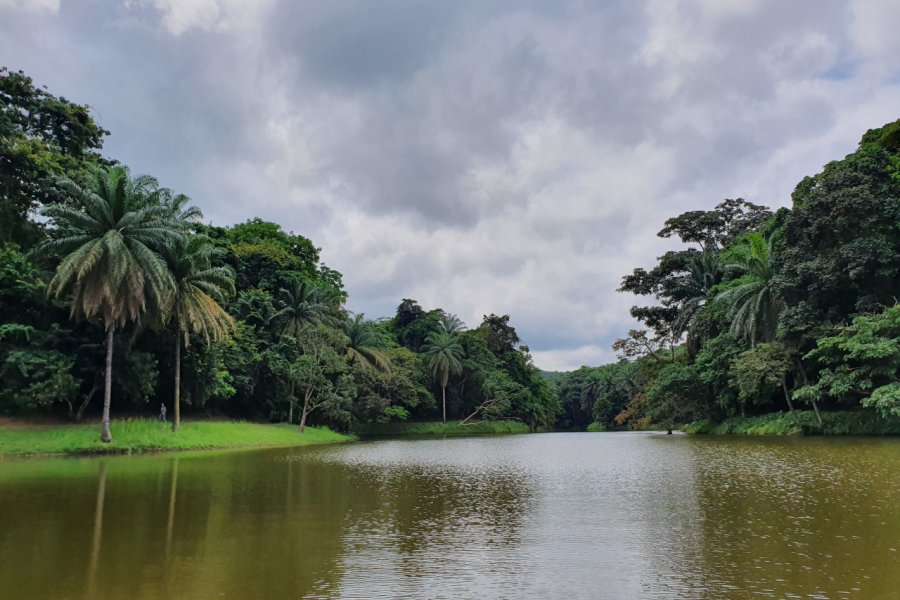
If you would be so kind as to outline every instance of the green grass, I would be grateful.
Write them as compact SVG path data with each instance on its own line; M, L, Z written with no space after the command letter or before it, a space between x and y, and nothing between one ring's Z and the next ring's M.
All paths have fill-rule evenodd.
M104 444L99 440L100 424L22 427L18 426L0 426L0 455L84 454L121 453L173 450L194 450L249 447L293 446L339 442L353 440L352 436L336 433L327 428L307 428L301 436L294 425L283 424L273 425L242 422L220 422L192 421L184 422L178 433L172 433L171 425L153 420L128 420L111 422L112 443Z
M796 411L793 415L781 412L751 417L738 417L727 419L719 423L708 421L698 421L682 427L683 432L697 434L730 435L900 435L900 418L884 419L874 411L835 411L822 413L823 426L819 426L812 411Z
M461 425L457 422L398 422L383 424L368 424L359 426L353 433L363 436L420 436L425 437L462 436L482 434L507 434L530 433L529 427L522 422L505 420L507 421L486 421Z

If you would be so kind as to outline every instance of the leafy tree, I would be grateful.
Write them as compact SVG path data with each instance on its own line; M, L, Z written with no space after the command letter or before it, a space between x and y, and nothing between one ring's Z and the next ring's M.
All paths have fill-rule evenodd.
M116 329L140 319L150 305L158 307L167 306L173 286L172 278L159 252L180 236L180 229L167 208L160 205L154 195L158 189L157 181L148 177L131 178L126 168L96 169L83 189L69 180L60 182L73 199L71 204L49 206L45 212L54 225L53 237L42 245L42 250L63 255L47 291L57 297L72 295L71 316L75 318L100 319L106 331L106 377L101 437L103 442L110 442L109 416L112 382L113 336Z
M691 421L705 416L704 403L707 391L694 368L689 365L674 363L662 368L653 382L647 389L643 407L644 415L653 422L663 425L670 434L676 424Z
M166 311L170 316L170 325L175 331L175 343L174 408L173 431L177 431L180 424L181 369L181 345L189 346L191 335L202 336L209 346L210 341L220 342L225 340L235 328L234 320L220 305L227 294L234 294L233 274L226 267L213 267L211 263L212 246L203 236L195 236L177 238L163 253L174 283L174 289L171 295L171 302ZM180 216L185 211L177 211Z
M442 389L442 409L443 421L446 422L446 389L450 375L459 374L462 370L461 360L464 356L463 347L454 335L441 331L435 331L428 335L422 350L428 360L428 367L434 378L440 385Z
M798 344L810 348L818 337L829 334L827 329L862 314L876 312L894 304L900 295L900 278L897 273L900 262L900 183L900 145L897 141L900 120L865 133L856 151L843 159L827 164L821 172L800 182L794 191L792 210L780 213L775 261L777 291L788 306L781 319L789 334L798 339Z
M666 221L663 229L658 233L659 237L666 238L677 236L683 243L697 243L702 253L713 253L720 250L742 235L759 229L773 216L771 211L766 207L748 202L741 198L736 199L726 199L710 211L689 211Z
M514 327L509 324L510 315L504 315L500 316L493 314L485 315L480 328L487 332L486 338L488 346L495 355L500 356L506 353L514 351L516 347L521 341Z
M745 406L749 403L762 405L768 403L779 388L783 393L789 412L793 413L794 409L786 378L792 370L793 362L789 352L781 343L773 342L759 344L734 358L730 370L731 382L738 392L738 396L742 417L745 413ZM821 422L817 404L813 404L820 426Z
M90 167L106 163L98 153L108 132L98 125L91 116L89 106L77 104L53 95L34 84L33 80L22 72L0 67L0 245L12 242L26 248L43 238L42 225L28 218L39 205L58 202L62 199L54 181L62 175L77 179Z
M716 405L727 414L732 414L735 409L741 410L737 392L732 384L731 372L734 361L747 347L729 333L724 333L706 342L695 358L694 365L701 381L708 386L714 399Z
M880 314L861 316L854 319L851 325L837 330L834 335L821 338L814 349L807 354L806 358L813 359L823 366L817 382L798 390L795 394L797 398L814 402L816 399L829 398L839 401L861 402L863 406L874 408L884 415L900 415L900 305L895 305Z

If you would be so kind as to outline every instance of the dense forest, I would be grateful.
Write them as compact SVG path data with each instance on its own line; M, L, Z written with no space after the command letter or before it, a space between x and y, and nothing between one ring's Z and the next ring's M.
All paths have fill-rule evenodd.
M687 212L667 220L658 235L684 244L622 278L621 291L649 298L631 313L642 325L614 344L619 362L550 376L537 370L506 314L489 314L472 330L451 313L402 298L393 317L373 321L348 311L341 274L323 264L313 241L256 218L227 228L204 224L201 210L185 197L101 154L107 131L94 121L90 109L37 87L26 74L3 69L0 80L0 415L46 414L75 420L102 415L107 439L109 414L153 416L161 401L169 404L176 429L182 413L298 423L321 423L343 431L358 424L421 420L517 420L533 428L595 429L665 427L700 420L809 409L820 423L823 410L850 409L900 417L900 121L866 132L855 152L796 185L791 209L774 210L740 199L726 199L713 209Z
M261 420L320 423L345 431L355 424L410 420L513 419L538 429L553 426L559 411L558 400L521 343L508 315L487 315L474 330L440 308L426 310L413 299L402 299L393 318L373 321L347 311L341 274L321 263L318 248L308 239L256 218L228 228L203 224L201 211L192 201L100 154L107 132L93 120L90 109L37 87L26 74L0 71L0 344L0 414L22 415L47 414L76 420L103 414L103 439L109 439L109 414L154 416L165 401L178 428L182 407L192 413Z
M646 427L654 424L670 428L680 423L806 409L821 427L823 410L850 410L876 413L885 418L900 417L900 174L900 120L865 133L856 151L796 185L791 207L775 211L741 199L726 199L713 209L686 212L666 221L658 236L680 240L684 247L664 253L650 269L638 268L623 277L620 290L649 298L656 303L633 307L631 313L643 326L613 344L621 361L555 377L563 410L560 425L578 428Z

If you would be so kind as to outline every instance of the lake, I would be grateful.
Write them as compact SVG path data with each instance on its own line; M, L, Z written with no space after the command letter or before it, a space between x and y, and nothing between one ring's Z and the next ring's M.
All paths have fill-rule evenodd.
M900 598L900 439L856 438L728 438L640 433L554 433L529 435L431 440L390 440L308 448L102 458L0 460L0 599L472 598Z

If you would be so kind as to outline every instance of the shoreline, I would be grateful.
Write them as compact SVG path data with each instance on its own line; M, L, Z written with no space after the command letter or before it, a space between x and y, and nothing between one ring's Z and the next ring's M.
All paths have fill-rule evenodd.
M731 417L718 422L703 420L685 424L678 428L683 432L692 435L734 435L751 436L768 435L791 436L900 436L900 418L885 419L873 411L821 411L822 425L817 422L814 411L808 410L800 410L793 413L779 412L747 417Z
M228 450L303 446L350 442L358 440L356 436L334 432L326 427L307 427L303 434L298 434L296 425L282 424L262 424L239 421L183 421L178 433L172 434L171 424L147 419L111 421L113 441L107 445L99 440L99 424L46 424L32 425L24 421L8 421L0 426L0 460L21 458L106 456L174 452Z

